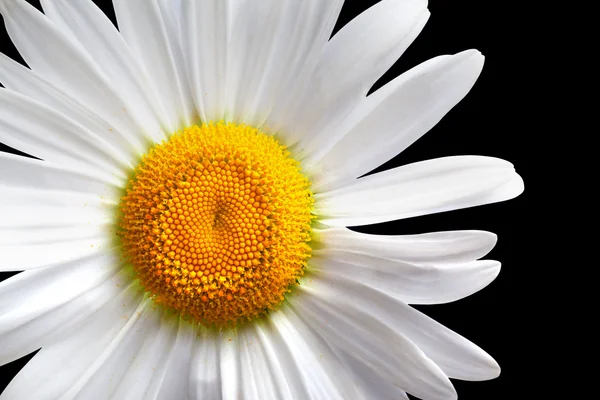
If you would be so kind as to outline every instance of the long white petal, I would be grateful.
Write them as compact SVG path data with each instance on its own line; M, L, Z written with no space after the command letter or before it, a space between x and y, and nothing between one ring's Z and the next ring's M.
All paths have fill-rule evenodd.
M172 347L173 347L177 333L177 320L173 317L172 312L164 311L163 316L160 320L155 330L150 330L144 339L141 347L129 365L127 370L119 380L119 383L112 394L112 398L117 399L153 399L157 396L150 396L150 387L156 380L160 384L165 372L165 362Z
M117 131L115 127L98 115L95 111L88 108L38 74L0 53L0 82L8 89L24 95L41 103L53 109L76 122L88 130L96 134L115 148L128 155L127 160L135 160L142 150L141 142L127 137L138 135L137 133L131 134ZM137 143L137 147L131 143Z
M266 120L260 121L267 131L279 133L283 143L289 145L292 139L289 135L296 121L291 117L292 111L303 104L301 95L309 83L318 62L322 56L337 20L343 4L343 0L308 0L300 2L287 2L285 28L281 34L288 39L279 40L279 48L278 59L273 58L271 67L265 75L265 82L268 86L261 88L260 101L261 105L258 109L258 113L261 117L265 116ZM271 110L265 115L264 111Z
M277 364L273 364L266 353L258 332L258 324L254 324L243 329L239 330L240 334L239 348L240 358L240 367L242 391L245 399L252 400L268 399L287 398L291 398L287 393L278 391L281 386L280 380L285 378L275 370Z
M309 77L332 30L341 6L341 0L310 0L299 2L279 2L268 0L266 4L249 1L214 1L197 2L188 0L183 2L182 17L182 39L188 74L200 116L204 120L226 119L246 122L261 126L265 121L269 131L278 131L288 111L287 104L298 98L297 94Z
M182 3L181 25L182 45L186 68L194 101L201 120L205 122L224 120L225 112L225 74L231 25L231 15L238 6L237 2L210 0L201 1L185 0Z
M128 133L133 145L145 151L147 138L160 136L160 127L155 120L139 112L136 102L129 102L119 94L118 89L77 41L70 36L66 35L47 18L24 0L3 0L0 4L0 11L3 15L7 31L22 57L33 70L56 85L62 90L115 126L116 131Z
M445 264L472 261L481 258L490 252L497 242L497 236L490 232L473 230L437 232L412 235L381 235L360 233L344 228L331 227L323 229L315 228L313 232L314 254L326 257L331 255L330 250L337 252L346 252L362 254L419 264Z
M392 65L404 52L421 31L428 19L427 1L419 0L383 0L361 14L342 28L327 44L320 60L293 118L294 123L293 140L299 142L294 150L303 156L322 151L323 146L335 140L337 135L345 133L342 127L345 121L352 118L356 107L364 101L365 97L372 86Z
M67 339L70 343L53 354L68 354L74 344L79 344L80 348L90 341L98 340L104 345L100 347L86 348L94 358L92 362L88 359L78 365L80 370L68 391L64 394L65 398L71 398L95 400L105 400L116 388L128 367L134 362L145 337L159 329L159 315L150 299L144 299L130 315L118 315L127 322L121 327L122 321L117 322L119 329L112 332L107 340L102 337L97 340L98 332L107 326L114 325L114 320L119 317L113 315L109 321L104 321L102 325L95 325L95 319L79 333ZM53 349L54 345L48 349Z
M346 307L338 307L326 294L332 291L326 288L315 289L309 284L301 284L297 294L290 302L295 310L330 342L375 371L379 375L400 388L418 397L426 399L456 399L456 393L451 383L443 371L412 342L402 335L400 331L392 329L370 314L360 309L349 307L349 303L345 301Z
M59 341L44 347L17 375L2 394L7 398L33 398L41 400L62 398L71 399L79 394L86 399L106 398L118 383L130 361L126 362L125 358L135 354L137 346L141 346L140 332L145 333L144 326L157 312L145 313L148 300L142 300L135 287L129 287L124 292L114 297L100 310L74 333L64 337ZM96 374L110 359L110 355L122 353L121 363L112 363L109 374ZM95 383L94 387L87 386L87 388L98 389L96 392L83 390L88 383ZM56 368L59 361L61 368Z
M187 77L182 75L183 71L176 63L184 61L178 59L179 51L176 41L169 38L169 33L174 34L168 31L157 0L139 0L135 1L123 0L113 0L117 20L121 34L131 49L134 55L148 71L150 79L149 83L154 89L155 95L159 97L168 118L169 127L171 131L177 130L191 123L193 119L191 107L192 103L187 84Z
M44 105L19 94L0 88L0 142L27 153L51 162L71 167L75 169L86 169L92 172L100 171L110 173L125 180L127 176L125 171L133 167L129 163L127 155L118 151L101 137L83 127L72 120Z
M83 258L75 262L66 263L55 268L44 268L31 271L27 271L0 282L0 334L13 330L30 321L72 300L102 283L114 275L119 270L121 263L116 255L108 253Z
M273 323L255 324L256 336L263 348L266 361L271 367L273 382L278 387L279 398L310 398L307 386L304 382L300 370L300 366L296 361L291 350L281 336L280 332Z
M496 278L500 270L500 263L492 260L471 261L448 264L431 264L421 265L369 255L348 252L332 251L325 257L316 256L311 261L311 269L321 272L331 278L343 277L361 282L409 304L440 304L455 301L468 296L484 288Z
M319 141L316 149L305 162L313 170L315 191L323 191L338 188L384 163L405 149L436 125L446 113L464 98L474 84L483 67L484 57L476 50L468 50L452 56L440 56L425 62L403 74L368 97L353 110L349 119ZM344 162L344 167L340 168L340 163L350 157L353 163Z
M126 372L121 379L111 398L118 399L142 399L146 400L155 399L185 399L188 388L188 380L181 377L187 377L193 346L198 345L195 335L197 328L189 322L175 316L172 310L164 310L161 318L155 329L150 329L146 334L142 345Z
M174 343L162 364L163 372L162 380L153 380L149 393L152 399L161 399L165 400L176 399L185 399L189 390L189 382L187 379L191 367L190 363L192 359L191 355L195 347L200 344L196 335L198 327L194 322L180 318Z
M31 308L27 316L36 317L24 322L17 327L0 335L0 341L4 344L0 348L0 364L7 363L25 355L39 348L61 340L73 332L108 301L113 298L118 296L130 282L131 278L130 273L120 272L94 288L82 291L80 295L69 301L58 304L66 298L63 294L57 299L42 299L46 304L38 304L40 299L31 294L31 299L27 303ZM25 272L3 282L3 293L11 293L13 288L18 288L21 283L28 283L27 288L23 292L37 290L37 285L28 285L33 281L48 274L37 273L21 277ZM33 306L45 307L45 312L39 316L34 312ZM12 315L0 317L2 326L13 323L8 320ZM96 282L103 279L104 271L92 277L92 281ZM3 303L9 305L17 304L11 299ZM90 281L85 281L82 287L89 286ZM78 290L67 290L67 295ZM53 281L60 281L59 277ZM92 276L92 270L88 274ZM63 276L59 272L57 276Z
M125 99L129 105L135 107L136 112L141 118L152 121L156 124L162 123L162 127L168 127L158 97L150 90L153 80L147 75L145 63L134 55L113 24L103 12L90 0L71 1L63 0L41 0L45 15L67 36L81 45L82 50L91 57L98 67L114 85L119 95ZM165 138L161 131L151 131L154 140L159 141Z
M304 313L298 313L288 304L284 304L280 310L270 313L269 318L271 333L269 339L280 348L287 349L292 358L293 362L300 374L286 376L287 381L298 380L293 385L298 386L303 385L304 389L299 393L294 393L293 398L306 398L311 400L328 399L337 399L341 400L356 399L359 393L356 386L333 350L325 340L315 329L316 328L310 320L306 318ZM305 391L308 392L309 396L304 397L299 394ZM294 305L297 299L293 299Z
M320 222L328 225L337 226L364 225L465 208L507 200L518 196L524 189L523 182L510 163L496 158L476 156L460 156L440 158L406 165L362 178L340 189L314 195L318 205L316 212L321 215Z
M381 322L386 326L404 336L416 345L451 378L466 380L485 380L497 377L500 372L499 366L487 353L471 342L418 311L403 303L360 283L345 279L322 278L318 276L311 276L310 290L315 296L331 305L335 311L350 307L367 314ZM379 332L372 331L373 338L378 336ZM345 301L346 298L353 298L352 302Z
M114 224L114 219L116 203L114 200L104 199L97 195L53 190L48 188L17 188L0 184L0 230L1 236L0 245L5 246L26 243L33 244L37 243L42 244L49 238L66 241L96 237L98 233L106 234Z

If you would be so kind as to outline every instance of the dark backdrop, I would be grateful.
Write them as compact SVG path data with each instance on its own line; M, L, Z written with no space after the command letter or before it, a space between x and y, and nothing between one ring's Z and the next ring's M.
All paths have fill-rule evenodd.
M375 90L408 69L430 58L444 54L452 54L471 48L479 49L487 58L481 77L467 97L427 134L408 149L384 165L379 170L427 159L455 155L484 155L502 158L512 162L528 184L529 167L524 144L527 133L519 124L518 113L511 98L518 91L515 79L516 61L512 31L516 22L508 7L499 7L498 3L475 0L448 1L433 0L428 3L432 15L424 30L402 57L374 86ZM369 226L354 229L364 232L386 234L408 234L447 230L477 229L495 232L499 237L498 244L487 258L500 260L503 266L499 277L485 289L467 298L450 304L416 307L476 343L491 354L502 366L502 374L495 380L483 382L454 382L461 400L488 399L527 398L519 394L517 370L529 360L520 355L520 337L523 329L518 317L524 309L517 291L518 283L529 266L525 262L525 246L527 242L525 222L527 191L518 198L508 202ZM336 31L362 11L375 4L378 0L346 0ZM31 357L30 355L0 368L0 392ZM22 63L4 29L0 29L1 51ZM97 0L102 9L114 20L114 14L110 3ZM14 273L0 273L0 281L7 278ZM0 151L15 151L0 143ZM27 0L38 7L38 0Z

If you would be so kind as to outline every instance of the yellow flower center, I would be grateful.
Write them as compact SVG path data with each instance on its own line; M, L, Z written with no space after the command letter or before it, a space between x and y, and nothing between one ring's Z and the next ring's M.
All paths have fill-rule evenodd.
M199 126L195 125L176 133L167 141L152 148L135 169L121 202L121 233L124 255L133 266L144 288L153 294L158 303L171 307L205 325L225 326L256 317L278 306L302 274L311 252L309 245L313 200L309 181L300 171L299 165L276 139L246 125L212 123Z

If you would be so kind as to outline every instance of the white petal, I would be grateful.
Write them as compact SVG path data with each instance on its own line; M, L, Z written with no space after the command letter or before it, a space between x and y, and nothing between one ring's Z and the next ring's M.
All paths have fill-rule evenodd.
M135 57L142 63L148 71L150 79L149 84L153 86L155 95L159 97L167 116L170 130L174 131L192 123L191 99L187 86L187 79L183 70L176 64L184 60L176 58L180 55L180 49L171 47L179 43L174 40L170 40L166 25L157 0L132 1L124 0L113 0L115 11L120 31Z
M0 81L7 89L20 93L53 109L76 122L88 130L98 135L120 152L125 152L130 160L134 160L142 149L141 142L129 139L126 133L118 132L115 127L85 106L30 69L25 67L0 53ZM130 143L138 143L138 149Z
M278 391L282 387L286 389L285 382L285 377L281 375L280 371L276 371L276 364L273 364L269 358L261 341L258 324L257 323L239 330L240 334L239 348L240 358L240 367L242 390L245 399L254 400L292 398L286 391Z
M309 267L332 278L343 277L362 282L393 297L409 304L440 304L455 301L468 296L484 288L496 278L500 270L500 263L492 260L475 261L447 264L421 265L369 255L337 251L332 251L325 257L315 256Z
M339 228L313 229L314 254L330 258L330 250L362 254L420 264L444 264L471 261L481 258L490 252L497 242L497 236L491 232L481 231L453 231L439 232L411 235L380 235L360 233L344 228Z
M276 328L273 323L255 324L256 336L263 349L265 357L265 362L269 364L273 383L277 386L279 395L278 398L286 399L290 398L309 399L309 394L307 386L304 382L300 371L300 367L295 360L292 352L281 336L280 332Z
M30 398L51 400L60 398L73 399L91 379L97 381L108 376L94 376L112 354L118 349L125 359L129 352L136 349L136 341L140 331L146 333L140 328L152 317L143 312L148 301L141 301L141 294L137 294L137 288L130 287L118 296L114 297L99 311L76 331L63 337L59 341L46 346L22 369L5 390L3 394L7 398ZM121 358L122 363L113 364L113 380L103 382L106 386L96 394L105 399L110 393L128 364ZM89 399L94 398L90 392L82 392L83 397ZM118 347L121 343L130 345ZM158 314L152 311L152 315Z
M73 37L66 35L47 18L24 0L3 0L0 4L0 11L3 15L7 31L22 57L33 70L96 113L115 127L117 132L127 133L132 145L144 151L147 145L146 140L159 136L160 129L155 120L140 112L138 104L126 101L119 93L118 89L83 48Z
M117 198L118 189L124 185L122 179L114 177L101 171L92 171L58 165L47 161L43 161L0 152L0 173L3 188L25 189L30 188L90 194L112 198Z
M65 340L72 342L57 351L69 354L74 344L79 344L81 349L89 340L98 340L98 331L110 324L115 324L114 320L118 318L127 320L126 324L116 331L112 331L102 347L85 348L95 358L86 360L78 365L80 370L71 386L64 396L68 399L72 397L83 400L103 400L108 398L116 388L125 373L134 361L145 338L159 329L159 314L150 300L144 300L131 315L113 315L110 322L104 321L102 326L95 326L93 320L89 331L87 326L78 334ZM75 359L75 363L81 360ZM119 327L122 322L118 322Z
M231 28L230 15L238 7L237 2L210 0L200 2L191 0L183 0L182 9L181 31L183 52L193 97L200 119L205 122L222 120L225 112L224 107L225 68L227 57L228 44Z
M343 226L370 224L470 207L502 201L518 196L523 190L522 178L514 171L513 165L501 159L477 156L459 156L434 159L407 165L364 177L340 189L315 195L317 207L315 211L323 216L318 220L326 225Z
M177 333L177 320L172 316L172 312L163 312L163 316L157 325L156 329L149 330L133 360L129 363L127 371L119 379L119 383L112 394L112 398L117 399L153 399L157 396L149 396L149 386L156 381L161 382L165 372L164 363L174 343Z
M285 359L294 364L298 372L294 375L286 374L287 381L298 380L293 384L297 387L303 385L302 392L294 392L293 398L305 398L313 400L328 399L337 399L341 400L356 399L358 394L356 386L333 350L315 329L317 327L309 320L304 313L298 313L284 302L280 310L269 313L269 319L270 341L279 349L283 350L281 364ZM300 395L306 391L310 394L308 396ZM289 353L292 360L286 358ZM292 299L295 306L297 299ZM288 370L291 372L291 364Z
M28 322L74 299L78 296L95 287L115 275L121 266L118 257L107 252L101 255L96 255L81 259L76 262L66 263L55 268L44 268L32 271L26 271L4 281L0 282L0 334L15 329Z
M282 141L286 144L290 144L288 136L291 130L298 122L292 118L291 114L299 105L303 105L301 94L310 82L314 70L325 49L339 15L343 4L343 0L308 0L299 2L291 2L287 3L286 19L283 25L288 27L281 32L283 39L278 42L280 51L272 61L272 65L265 75L265 80L270 87L261 89L260 106L257 113L262 117L266 110L271 110L262 123L267 131L280 133Z
M243 2L236 13L232 15L234 29L231 33L228 53L235 56L228 58L226 88L225 96L227 117L256 126L261 125L277 102L282 101L302 74L301 70L307 67L313 53L320 49L323 44L321 28L328 11L336 3L329 1L284 2L277 0L265 0L258 3L250 1Z
M153 380L150 388L150 392L152 396L156 393L155 398L167 400L176 399L185 399L188 392L189 381L187 379L189 374L191 357L194 347L200 345L196 335L198 326L194 323L180 318L177 333L174 343L162 364L164 373L161 380Z
M294 133L299 141L295 150L301 154L309 155L322 150L323 143L333 141L337 134L346 133L340 127L346 120L350 119L357 105L363 102L372 85L386 72L408 47L421 31L428 19L427 1L419 0L383 0L361 14L342 28L325 47L323 54L300 102L293 121L297 122Z
M379 375L400 388L418 397L426 399L456 399L456 393L451 383L442 370L416 346L398 331L390 328L372 315L357 308L349 307L352 303L346 300L341 308L327 296L328 290L314 289L310 283L299 285L298 295L289 300L294 309L315 329L332 343L373 370Z
M466 95L474 84L483 67L484 57L476 50L469 50L452 56L443 56L432 59L403 74L367 98L353 111L350 118L337 129L337 134L322 136L323 139L316 143L318 151L312 153L305 162L308 166L317 164L314 169L315 179L315 190L322 191L338 188L384 163L405 149L438 123L440 119ZM345 162L348 156L352 156L352 163Z
M99 263L101 258L97 257L79 268L72 265L51 275L45 271L24 272L2 282L1 296L3 305L22 309L14 292L20 290L25 294L29 293L28 299L21 299L29 310L22 317L12 313L0 316L0 324L4 326L15 325L15 317L20 320L20 325L13 329L0 334L0 340L3 344L0 348L0 365L14 360L42 347L63 339L76 329L113 297L117 297L130 282L131 278L130 273L120 272L93 288L93 286L104 279L108 265ZM62 283L73 280L67 275L75 269L79 270L73 277L88 275L87 280L83 281L80 288L77 283L72 283L72 287L66 288ZM65 292L56 297L47 298L36 296L35 292L46 293L56 290L59 283ZM39 281L50 276L53 287ZM66 300L77 293L81 293L70 300ZM93 271L96 267L100 271ZM25 321L25 316L30 319Z
M240 359L238 345L240 339L234 330L224 330L221 334L219 341L219 353L220 361L219 361L221 381L221 394L223 400L235 400L242 397L242 392L240 368Z
M339 310L350 307L367 314L380 321L386 326L406 337L416 345L451 378L466 380L485 380L497 377L500 372L498 364L486 353L471 342L402 302L370 288L360 283L345 279L322 278L317 275L312 277L310 284L311 293L317 293L318 298L327 302L335 309ZM346 298L353 298L352 302L345 301ZM379 332L371 332L376 337Z
M297 93L309 76L332 30L341 6L341 0L313 0L283 3L269 0L264 7L258 7L255 1L214 1L196 2L188 0L183 2L182 19L182 38L187 69L198 110L203 121L225 119L242 120L247 116L246 122L259 126L269 117L267 124L274 131L286 120L287 104L297 98Z
M125 170L131 167L124 152L119 154L117 150L99 136L61 114L47 107L20 94L0 89L0 142L24 152L54 163L94 172L106 172L118 177L124 181L127 177Z
M80 0L75 2L64 0L40 0L46 15L64 34L80 44L81 49L92 58L96 65L114 85L120 96L125 99L129 105L135 107L135 111L142 119L151 121L157 126L160 119L165 127L166 122L160 105L154 93L150 89L153 81L147 75L143 61L135 57L113 24L103 12L91 0ZM160 131L151 131L154 140L159 141L165 138Z
M189 389L188 398L193 399L213 399L217 400L222 399L221 388L222 385L219 352L219 338L214 331L210 331L204 328L200 328L198 336L190 364L189 379Z
M112 394L111 398L118 399L184 399L187 391L187 379L181 379L187 376L190 356L194 342L196 329L189 322L176 317L171 310L165 310L156 329L151 329L147 333L142 346L124 375L120 380L119 385Z
M98 196L68 192L29 188L19 189L0 185L0 230L3 234L0 243L7 245L21 243L28 234L32 237L25 240L42 242L46 238L55 236L59 239L68 240L79 233L79 238L87 238L93 236L101 230L108 229L114 224L116 203L103 199Z
M373 399L382 400L398 400L400 399L409 400L408 394L384 379L363 363L355 359L346 353L338 349L337 353L346 368L350 370L354 375L354 380L358 383L358 387L362 395L365 400Z

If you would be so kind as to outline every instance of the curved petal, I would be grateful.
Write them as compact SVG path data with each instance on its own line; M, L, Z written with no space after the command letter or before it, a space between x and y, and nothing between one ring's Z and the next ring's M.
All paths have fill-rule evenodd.
M294 131L290 132L294 137L289 142L299 141L295 149L300 155L309 155L322 150L323 143L329 143L339 134L346 133L341 127L347 119L351 119L356 107L365 101L365 97L372 86L393 64L405 51L422 30L429 17L426 0L385 0L376 4L348 23L328 42L303 96L303 101L297 103L299 107L293 117Z
M148 139L160 136L160 127L155 119L151 118L139 108L137 103L128 101L120 94L118 89L83 48L73 37L66 35L45 16L23 0L5 0L0 3L0 11L3 15L7 31L22 57L32 69L49 81L53 82L65 92L87 107L93 110L105 120L115 127L117 132L128 133L127 139L131 141L132 146L142 150L146 149Z
M174 343L177 332L176 325L173 317L170 312L163 312L163 316L157 325L157 329L149 331L143 341L139 350L133 359L128 365L128 368L120 379L118 384L111 396L115 399L155 399L156 396L152 397L148 394L150 385L155 381L161 382L164 375L164 366L163 362L168 356L170 350Z
M314 186L316 191L324 191L338 188L374 169L404 150L438 123L447 112L465 97L476 81L483 67L484 58L477 50L468 50L452 56L443 56L432 59L406 72L367 98L354 110L351 118L337 130L338 134L332 135L321 135L322 140L316 141L315 151L304 161L315 175ZM340 168L341 161L346 160L350 154L352 157L353 163L343 163L344 167Z
M80 394L85 399L107 398L117 384L124 371L131 361L142 341L139 336L144 334L148 324L157 313L153 310L147 310L148 300L142 300L136 288L131 286L118 296L113 298L99 311L76 331L59 341L44 347L17 375L2 394L7 398L30 398L41 399L73 398ZM58 369L59 360L64 360ZM111 367L104 370L101 367ZM95 389L95 392L87 389Z
M360 309L348 306L353 302L344 301L345 307L339 307L327 294L332 291L328 288L313 288L311 283L307 285L301 284L298 288L298 293L290 302L294 309L316 330L329 342L356 359L396 386L418 397L426 399L457 399L456 393L450 381L441 369L414 344L397 330L392 329L370 314Z
M285 388L285 377L275 370L277 364L273 364L267 355L264 347L257 332L258 324L252 324L254 325L240 330L240 340L239 345L241 382L244 398L250 400L271 399L294 398L289 393L279 391L281 387Z
M134 56L147 68L150 79L149 83L154 89L155 95L159 97L168 119L168 127L172 132L192 123L192 102L187 83L187 79L179 65L184 61L176 58L180 54L175 41L170 40L165 21L157 0L134 1L122 0L113 0L117 20L121 34L131 49Z
M54 268L43 268L18 274L0 283L0 334L14 329L72 300L102 283L115 274L121 266L117 256L109 252L80 259L75 262L66 263Z
M343 277L361 282L409 304L441 304L458 300L477 292L492 282L500 272L500 262L490 260L474 261L450 264L420 265L368 255L338 251L332 251L325 257L314 256L310 264L310 269L317 271L333 279L337 277Z
M77 169L88 170L92 173L97 172L106 172L125 180L127 176L124 170L132 168L127 156L116 149L103 139L87 129L44 105L19 94L0 88L0 142L29 154L57 164L61 164Z
M269 318L271 331L274 335L269 335L270 339L282 349L287 348L299 373L298 375L286 376L288 382L294 379L298 381L296 385L304 385L304 390L310 394L306 397L301 397L298 393L294 393L294 398L305 398L313 400L327 399L338 400L356 399L358 394L356 383L352 381L334 351L320 335L311 321L304 318L305 314L296 312L290 305L284 303L280 310L270 313ZM293 300L295 307L297 298Z
M314 195L318 205L315 212L321 215L319 221L327 225L336 226L364 225L465 208L507 200L518 196L524 189L523 182L510 163L496 158L476 156L461 156L440 158L407 165L364 177L340 189Z
M278 387L279 398L290 398L309 399L310 397L308 389L301 374L299 365L295 360L291 350L281 336L280 332L273 323L266 323L264 324L255 324L256 337L262 346L267 363L271 366L271 370L274 384Z
M152 384L147 395L151 399L162 399L166 400L175 399L185 399L188 392L189 381L185 378L189 375L191 355L195 346L199 345L196 335L198 326L195 324L180 317L174 342L166 358L161 364L163 371L162 379L158 380L152 380Z
M57 298L41 298L32 292L26 302L28 309L27 314L27 321L13 313L0 316L0 324L5 327L9 325L16 326L14 317L20 320L20 325L12 329L0 334L0 341L4 344L0 348L0 365L13 361L43 346L49 345L64 338L80 326L106 303L111 299L118 296L131 281L131 275L122 271L103 281L106 275L106 267L99 272L91 270L105 264L98 264L100 258L96 257L94 262L91 258L84 268L89 279L83 282L81 291L75 284ZM22 273L2 282L2 297L8 293L11 297L15 289L22 289L24 294L38 290L38 286L50 289L47 283L39 283L49 274L36 271L32 274ZM60 272L53 275L53 283L65 282L71 278ZM17 303L12 299L4 304L13 306ZM68 266L65 271L71 272L74 266ZM77 293L81 293L77 297L67 300ZM40 300L46 303L41 305ZM81 272L77 275L83 276Z
M313 229L313 254L325 257L334 258L330 251L356 253L419 264L445 264L472 261L480 258L491 252L497 241L497 236L490 232L473 230L469 231L451 231L409 235L381 235L360 233L344 228L333 227L324 229Z
M383 400L410 400L406 393L381 377L374 371L361 362L341 350L337 349L337 353L345 367L353 373L354 381L358 383L358 387L363 399L368 400L372 399Z
M142 345L111 397L117 399L183 399L187 390L187 380L180 377L187 376L187 370L196 329L188 322L174 316L172 311L165 309L156 329L149 330ZM174 383L173 379L174 375L177 379Z
M311 293L332 306L333 310L340 311L349 307L369 315L394 331L398 332L416 345L451 378L466 380L485 380L497 377L500 372L499 366L488 354L468 340L400 301L394 299L363 284L346 279L334 278L322 278L318 275L312 277L310 284ZM372 335L377 337L380 332L372 331ZM348 298L353 298L351 303L344 300Z

